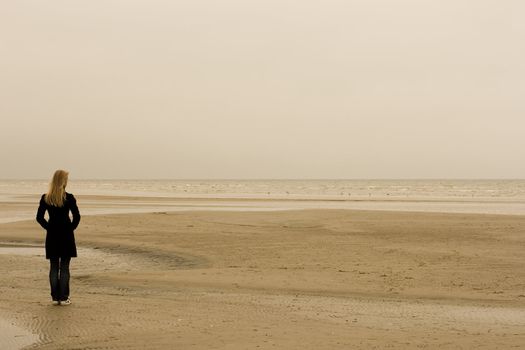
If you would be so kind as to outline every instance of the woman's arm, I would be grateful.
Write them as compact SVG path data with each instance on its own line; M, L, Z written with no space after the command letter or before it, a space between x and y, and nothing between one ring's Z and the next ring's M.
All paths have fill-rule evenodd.
M72 225L73 230L74 230L78 227L80 220L81 217L79 211L76 201L75 197L71 194L70 203L70 209L71 211L73 216Z
M41 198L37 212L36 219L36 220L43 228L47 230L48 226L48 223L44 217L47 206L45 202L44 197L45 196L44 194Z

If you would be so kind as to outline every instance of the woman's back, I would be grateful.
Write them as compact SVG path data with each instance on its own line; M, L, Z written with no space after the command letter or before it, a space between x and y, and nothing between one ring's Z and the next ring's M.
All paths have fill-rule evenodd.
M62 206L60 207L49 204L46 202L45 193L41 198L37 218L38 222L42 224L45 211L47 210L49 217L49 221L42 226L48 230L55 228L66 226L65 228L68 228L73 230L77 227L80 220L80 216L75 197L71 194L66 192L66 197ZM70 210L73 215L73 221L71 221L69 214Z
M50 204L46 201L46 195L42 195L36 217L39 224L47 231L45 244L46 248L46 258L61 257L76 257L77 253L75 241L74 232L80 221L80 215L75 197L71 194L66 192L66 195L61 207ZM49 220L44 219L46 210L49 215ZM72 212L73 220L70 219L69 212Z

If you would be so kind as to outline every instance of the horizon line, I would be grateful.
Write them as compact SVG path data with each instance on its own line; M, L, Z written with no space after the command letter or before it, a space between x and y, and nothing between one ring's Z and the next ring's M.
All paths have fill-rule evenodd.
M485 178L451 177L445 177L441 178L437 177L405 178L398 177L388 178L375 177L365 178L247 178L168 178L160 177L158 178L73 178L72 181L378 181L382 180L399 181L420 181L447 180L451 181L472 180L478 181L489 180L505 180L509 181L514 180L525 180L525 178L501 178L489 177ZM49 181L49 178L0 178L0 181Z

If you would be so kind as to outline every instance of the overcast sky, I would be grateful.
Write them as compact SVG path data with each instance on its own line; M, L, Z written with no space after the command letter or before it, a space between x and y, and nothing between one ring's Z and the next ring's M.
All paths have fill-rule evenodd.
M163 0L94 0L32 1L4 1L0 6L0 178L48 178L56 168L68 169L74 178L525 178L525 1L515 0L340 0Z

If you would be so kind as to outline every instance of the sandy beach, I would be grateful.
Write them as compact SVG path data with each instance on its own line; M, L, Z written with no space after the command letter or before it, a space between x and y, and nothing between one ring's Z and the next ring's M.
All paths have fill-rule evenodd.
M187 211L84 216L76 234L80 257L72 261L72 306L58 307L50 305L47 276L48 266L42 253L18 254L12 244L42 246L44 233L33 220L0 224L0 238L5 252L0 257L4 272L0 278L0 309L3 321L33 333L38 340L27 348L52 349L317 349L421 348L486 349L521 348L525 343L525 235L525 217L507 215L455 214L345 210L324 210L252 211ZM9 340L0 340L0 348L15 347Z
M525 164L524 109L525 81L525 1L300 1L29 1L4 1L0 13L1 114L0 165L0 350L263 350L446 349L525 350ZM70 264L44 259L77 255Z

